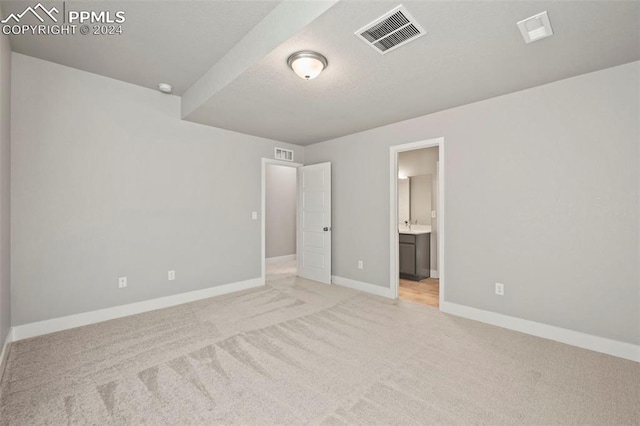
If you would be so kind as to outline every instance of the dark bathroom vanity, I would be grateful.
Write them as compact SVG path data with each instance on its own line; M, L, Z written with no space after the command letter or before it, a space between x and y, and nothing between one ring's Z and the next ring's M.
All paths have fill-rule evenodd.
M399 232L399 274L401 278L412 280L419 281L430 276L430 232L418 232L407 233Z

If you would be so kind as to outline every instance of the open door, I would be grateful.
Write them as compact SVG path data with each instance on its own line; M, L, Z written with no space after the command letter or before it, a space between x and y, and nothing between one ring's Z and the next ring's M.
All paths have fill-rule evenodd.
M331 283L331 163L322 163L313 165L298 167L298 275L305 278L329 284Z

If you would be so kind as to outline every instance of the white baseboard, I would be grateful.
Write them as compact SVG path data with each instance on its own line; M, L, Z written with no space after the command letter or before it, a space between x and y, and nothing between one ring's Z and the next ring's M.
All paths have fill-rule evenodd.
M1 381L4 373L8 356L9 348L10 343L13 341L13 329L10 328L8 332L0 353L0 381Z
M125 305L118 306L36 322L13 327L13 341L19 340L100 322L173 306L199 300L261 286L265 284L261 277L248 280L174 295Z
M445 302L440 305L440 311L450 314L490 324L504 328L536 336L582 348L634 361L640 362L640 345L628 343L592 335L519 318L509 316L449 302Z
M341 286L350 288L356 290L388 298L394 298L394 297L390 288L378 286L373 284L368 283L354 280L337 276L332 276L332 283Z
M439 272L436 270L430 270L430 277L432 278L439 279Z
M296 254L292 254L294 255L287 255L275 257L266 258L264 262L268 264L286 261L296 260Z

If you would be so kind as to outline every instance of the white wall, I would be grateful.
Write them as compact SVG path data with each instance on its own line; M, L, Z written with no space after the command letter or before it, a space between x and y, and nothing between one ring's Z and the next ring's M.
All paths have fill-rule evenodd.
M252 221L251 212L261 210L261 157L273 158L275 145L294 149L296 159L303 161L303 148L180 120L180 98L19 54L13 53L12 140L12 316L13 326L261 277L261 220ZM128 288L118 289L118 276L128 276ZM177 281L167 281L167 270L176 270Z
M389 288L389 146L439 137L445 137L445 246L446 301L630 343L640 343L640 265L639 261L640 137L640 61L619 66L317 144L306 147L305 154L307 163L331 161L333 170L333 275ZM504 297L494 295L495 281L506 284ZM365 270L357 270L357 259L364 259Z
M296 254L296 233L297 189L297 171L296 167L291 167L268 164L266 168L266 203L265 226L266 248L266 257L271 258Z
M11 50L7 36L0 34L0 352L5 341L11 326L10 275L10 170L11 166L10 151L10 139L11 133L10 129L11 113Z

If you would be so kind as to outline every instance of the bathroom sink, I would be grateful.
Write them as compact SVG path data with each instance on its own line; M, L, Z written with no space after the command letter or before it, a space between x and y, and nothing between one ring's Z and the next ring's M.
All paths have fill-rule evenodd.
M410 229L406 227L399 227L398 231L403 234L407 234L418 235L422 234L431 233L431 226L425 225L412 225L411 229Z

